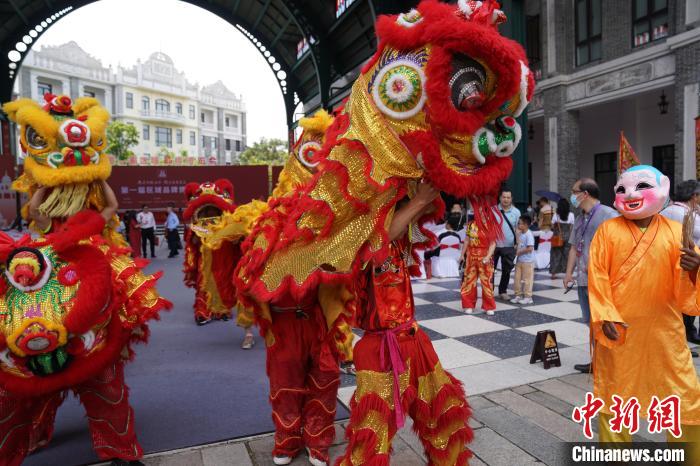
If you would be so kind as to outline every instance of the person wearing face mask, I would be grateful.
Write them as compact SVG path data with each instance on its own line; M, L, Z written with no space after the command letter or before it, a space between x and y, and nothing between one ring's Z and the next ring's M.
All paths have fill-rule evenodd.
M566 288L571 288L576 284L583 317L590 326L590 309L588 293L588 271L589 249L594 236L598 228L605 220L618 216L617 212L613 209L600 203L599 187L595 181L589 178L582 178L573 185L570 198L570 202L573 207L581 209L581 213L575 220L569 239L570 248L567 262L566 273L563 283ZM586 364L576 364L573 368L584 373L591 373L591 363ZM577 277L575 281L573 276L574 270L577 270Z
M591 244L588 281L591 316L590 320L593 357L594 396L605 403L599 416L599 442L632 442L632 433L625 427L615 433L609 423L614 414L615 395L625 403L634 398L639 402L639 415L654 419L656 414L669 409L669 396L677 397L678 430L670 429L667 433L667 442L686 442L685 464L700 465L700 384L686 340L681 311L698 315L700 311L696 297L696 283L700 258L693 247L683 249L682 224L658 214L667 204L670 185L669 178L653 167L641 164L622 173L615 187L615 206L622 216L606 221L599 227Z

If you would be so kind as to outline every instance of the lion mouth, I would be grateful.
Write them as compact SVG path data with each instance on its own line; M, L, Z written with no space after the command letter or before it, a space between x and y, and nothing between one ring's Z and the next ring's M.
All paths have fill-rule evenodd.
M485 99L486 71L480 63L466 55L456 54L452 60L452 76L449 83L452 105L459 111L468 111L480 107L483 103Z
M200 222L217 218L221 216L223 212L222 209L212 204L205 204L196 210L194 217L195 217L195 221Z

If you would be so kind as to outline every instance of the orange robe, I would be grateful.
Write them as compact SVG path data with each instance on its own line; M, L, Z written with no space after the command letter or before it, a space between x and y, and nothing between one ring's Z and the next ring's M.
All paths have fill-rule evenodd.
M612 395L616 394L626 401L635 396L640 402L640 416L646 416L652 396L663 399L670 395L678 395L681 401L681 423L687 425L700 425L700 384L686 341L682 313L700 315L695 288L688 273L680 268L681 224L657 214L645 232L624 217L607 220L598 229L591 245L588 281L591 312L591 335L594 340L593 351L594 394L605 401L604 413L611 414ZM604 320L627 324L627 328L617 325L620 338L616 341L609 340L601 330Z

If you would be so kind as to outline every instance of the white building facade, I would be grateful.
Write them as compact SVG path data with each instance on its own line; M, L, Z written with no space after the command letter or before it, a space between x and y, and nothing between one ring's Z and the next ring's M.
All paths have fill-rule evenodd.
M186 160L206 158L207 163L236 164L246 145L246 111L242 96L231 92L221 81L202 87L189 82L183 72L177 70L171 58L162 52L153 53L145 62L138 61L131 67L105 68L99 60L89 55L76 43L72 41L58 46L46 46L38 50L31 50L24 61L15 84L15 94L43 102L43 93L64 94L74 97L89 96L97 98L110 112L114 120L134 125L139 132L139 144L131 149L139 159L167 155L182 158L184 164L189 164Z

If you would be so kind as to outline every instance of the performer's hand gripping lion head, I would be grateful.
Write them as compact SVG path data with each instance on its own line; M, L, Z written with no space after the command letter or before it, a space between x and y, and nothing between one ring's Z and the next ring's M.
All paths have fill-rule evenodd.
M24 98L4 104L3 109L19 126L20 145L24 156L24 175L13 183L13 189L33 195L39 187L50 188L50 193L38 209L49 218L66 218L86 208L102 209L104 205L100 182L108 179L111 173L111 167L108 157L104 152L107 146L106 129L109 119L109 113L95 98L85 97L74 100L64 95L46 94L44 107L30 99Z

